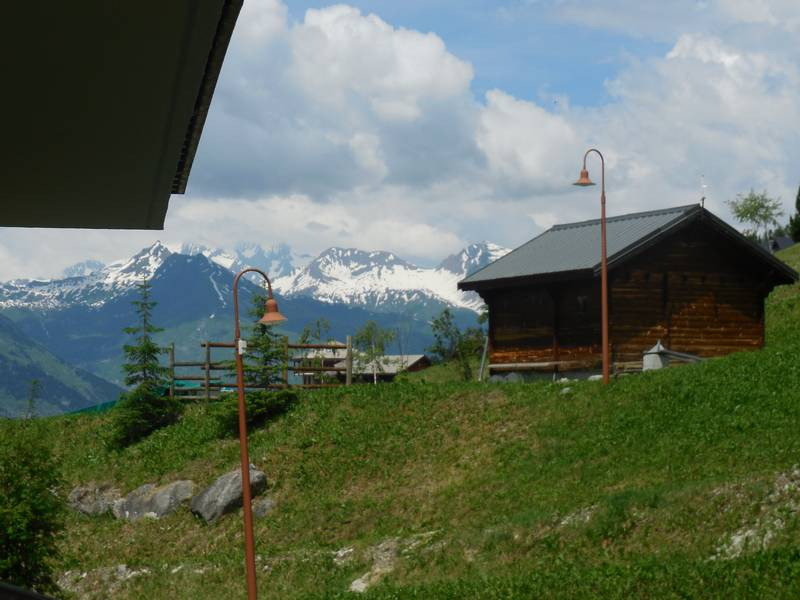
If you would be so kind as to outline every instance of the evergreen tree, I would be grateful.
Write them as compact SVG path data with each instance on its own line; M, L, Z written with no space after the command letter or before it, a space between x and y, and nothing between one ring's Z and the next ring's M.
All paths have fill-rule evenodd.
M255 321L249 329L249 335L245 338L247 343L247 350L243 357L243 368L244 380L248 386L267 389L271 385L282 381L282 374L285 364L285 353L283 337L274 332L274 328L257 322L263 316L266 297L262 295L255 295L252 300L252 304L247 314Z
M789 234L795 242L800 242L800 187L799 185L796 200L796 204L795 202L796 212L790 218L788 226Z
M152 335L164 330L153 325L151 319L153 309L157 303L150 298L150 286L147 280L138 285L140 295L139 299L131 301L139 318L139 325L125 328L124 332L133 336L135 343L124 345L123 349L125 354L126 362L123 366L125 374L125 384L130 386L143 385L153 388L163 383L168 370L159 363L159 355L165 351L153 341Z
M152 335L162 330L151 323L152 308L157 304L150 297L150 287L146 279L139 286L140 299L132 301L139 319L138 325L124 329L125 333L134 336L134 344L125 345L123 349L127 362L123 365L126 385L135 386L130 392L123 394L115 407L112 421L111 446L118 448L126 447L144 438L154 431L177 421L182 411L182 403L176 398L170 397L166 392L165 379L168 369L160 364L159 355L164 351L152 340Z

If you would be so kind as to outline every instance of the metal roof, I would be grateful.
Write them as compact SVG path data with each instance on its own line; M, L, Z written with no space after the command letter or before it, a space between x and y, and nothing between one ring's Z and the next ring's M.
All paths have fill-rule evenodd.
M561 274L594 274L600 270L601 227L599 219L580 222L557 225L459 282L459 289L476 289L491 281L525 278L544 278ZM701 216L707 217L709 223L748 248L762 259L770 262L788 278L796 279L797 275L793 270L747 239L734 229L697 204L636 213L607 218L607 259L610 266L624 259L646 244L675 227Z

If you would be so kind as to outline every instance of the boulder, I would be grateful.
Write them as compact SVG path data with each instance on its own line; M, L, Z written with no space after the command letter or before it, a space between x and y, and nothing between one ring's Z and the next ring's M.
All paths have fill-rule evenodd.
M253 516L257 518L262 518L268 515L274 510L276 503L272 498L266 496L253 502L252 507Z
M196 485L190 480L181 480L160 486L152 484L146 484L129 493L126 497L115 502L112 508L115 518L134 521L143 517L160 518L173 513L185 501L192 497Z
M110 484L100 484L90 483L83 486L79 486L72 490L68 496L67 501L68 505L75 510L87 515L99 515L107 513L112 507L115 501L119 499L121 495L119 490Z
M221 516L243 506L241 469L237 469L221 476L209 486L191 500L191 511L211 523ZM265 474L250 464L249 472L251 497L255 497L266 489L267 483Z

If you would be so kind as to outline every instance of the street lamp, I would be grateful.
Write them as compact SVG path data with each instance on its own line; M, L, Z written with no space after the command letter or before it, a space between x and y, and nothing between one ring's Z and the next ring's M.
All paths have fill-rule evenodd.
M248 268L239 272L235 277L233 285L234 318L235 324L234 346L236 359L236 370L238 393L238 408L243 508L248 595L248 600L256 600L257 596L255 562L254 540L249 471L249 463L246 422L246 413L243 368L243 355L246 349L246 341L241 340L238 309L238 284L240 279L245 273L252 272L260 274L267 283L268 295L265 306L265 313L258 323L268 326L287 320L279 311L277 302L274 298L269 277L262 271L255 268Z
M605 206L606 202L604 176L604 159L599 150L592 148L585 153L583 160L583 166L578 180L573 185L584 187L596 185L589 178L588 170L586 168L586 159L590 152L595 152L600 158L601 164L601 276L602 350L603 383L608 384L609 380L608 298L607 271L606 234L606 225Z

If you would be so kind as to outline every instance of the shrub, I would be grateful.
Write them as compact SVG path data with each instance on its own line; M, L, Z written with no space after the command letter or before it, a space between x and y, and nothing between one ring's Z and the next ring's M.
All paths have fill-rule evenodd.
M169 397L157 388L147 385L141 385L129 392L122 394L112 413L112 423L111 446L117 448L126 447L139 441L158 429L175 423L180 417L183 407L179 399Z
M26 588L31 588L44 593L58 593L59 589L53 578L52 564L58 555L57 542L63 530L63 502L54 491L61 483L56 461L34 422L10 423L4 428L0 437L0 580Z
M248 429L261 426L270 420L285 413L295 405L298 399L297 394L291 390L280 390L276 391L259 391L247 393L245 397L246 407L246 422ZM235 436L239 435L238 404L238 394L230 394L222 397L218 411L218 417L221 427L225 434Z

